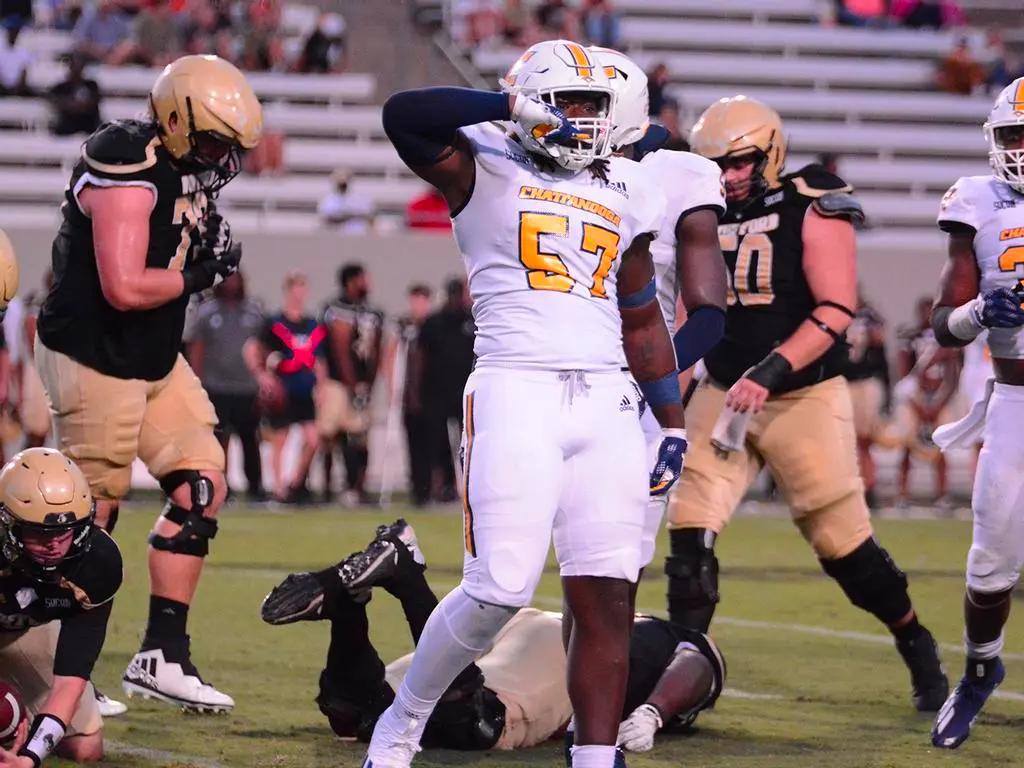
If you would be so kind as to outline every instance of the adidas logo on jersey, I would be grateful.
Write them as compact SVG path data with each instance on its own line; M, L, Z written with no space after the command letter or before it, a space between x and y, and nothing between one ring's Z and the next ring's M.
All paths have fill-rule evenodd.
M619 410L621 412L631 411L635 412L635 408L632 402L628 396L624 395L621 400Z
M625 182L617 181L608 181L606 184L607 187L617 192L627 199L629 199L629 195L626 186Z

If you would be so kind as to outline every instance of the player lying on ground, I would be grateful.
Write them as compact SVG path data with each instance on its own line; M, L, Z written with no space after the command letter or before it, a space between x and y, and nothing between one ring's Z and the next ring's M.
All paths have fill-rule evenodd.
M842 372L847 356L843 334L851 320L856 299L856 248L854 226L863 216L850 186L817 165L783 176L786 143L781 120L773 109L752 99L740 96L720 100L705 111L690 134L695 151L720 164L728 208L718 232L731 278L724 340L703 358L709 374L695 392L685 412L690 441L687 464L668 511L672 553L666 560L671 621L706 632L719 599L718 562L713 546L759 470L767 464L792 511L796 525L815 552L824 571L835 580L853 604L877 617L889 629L912 676L912 701L919 710L936 711L949 691L932 635L918 622L905 576L874 537L858 468L850 398Z
M967 561L967 588L964 602L966 666L963 678L939 713L932 732L932 742L937 747L957 748L967 737L985 702L1005 676L1001 655L1012 593L1024 562L1024 442L1020 439L1024 418L1024 311L1021 306L1021 280L1024 269L1024 78L1019 78L1000 93L985 125L990 145L991 175L963 177L944 195L937 222L948 235L948 254L932 316L932 326L940 345L963 348L987 329L995 380L988 385L985 396L962 421L938 429L933 437L940 447L971 446L980 434L982 441L972 497L973 537Z
M378 716L390 703L412 660L411 653L385 666L370 641L366 605L375 586L384 589L400 602L415 643L437 601L424 576L426 565L412 527L400 519L390 526L381 526L367 548L320 572L291 574L266 597L261 611L264 621L276 625L305 620L331 621L331 639L317 703L337 735L368 740ZM561 640L561 617L531 608L520 611L498 634L489 650L453 682L428 721L423 741L424 746L465 750L526 748L559 735L572 713L566 683L566 659ZM618 742L629 751L647 751L653 747L655 733L664 727L693 723L699 712L714 705L725 679L725 662L711 639L699 633L672 627L667 621L643 615L634 622L629 649L629 677Z
M122 580L122 558L114 541L94 524L95 507L88 483L80 469L56 450L33 448L18 453L0 471L0 677L18 688L34 718L27 737L16 753L0 749L0 768L36 768L52 753L76 761L97 761L103 758L102 722L89 678L104 643L113 597Z

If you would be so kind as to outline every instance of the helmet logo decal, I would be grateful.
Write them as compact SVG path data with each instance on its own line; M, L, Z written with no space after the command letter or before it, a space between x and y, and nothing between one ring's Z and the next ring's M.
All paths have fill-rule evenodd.
M562 46L568 51L573 61L566 63L571 67L575 68L578 76L584 79L593 79L593 74L594 66L585 50L580 46L574 43L567 43Z
M1017 87L1014 96L1009 100L1012 107L1017 114L1024 114L1024 78L1020 78L1017 83Z

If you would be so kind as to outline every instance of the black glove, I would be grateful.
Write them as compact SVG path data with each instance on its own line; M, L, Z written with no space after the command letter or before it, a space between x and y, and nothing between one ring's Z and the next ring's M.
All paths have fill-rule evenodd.
M183 293L187 295L203 291L213 286L219 276L223 278L237 271L242 255L242 248L241 243L232 243L226 250L218 252L204 246L197 249L195 260L187 267L183 269L184 289Z
M203 221L202 245L217 253L229 250L232 245L231 231L229 224L211 205Z

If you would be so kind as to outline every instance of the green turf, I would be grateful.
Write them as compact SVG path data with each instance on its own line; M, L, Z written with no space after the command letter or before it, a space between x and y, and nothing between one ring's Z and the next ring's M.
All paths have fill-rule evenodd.
M1017 765L1024 763L1024 702L1005 699L992 701L971 741L957 753L942 753L928 746L929 717L914 713L909 703L907 674L891 645L747 625L733 620L796 624L883 635L872 619L849 606L835 585L823 575L795 529L784 519L738 518L721 541L723 600L714 632L729 662L729 686L744 692L781 696L774 700L723 697L715 711L702 716L696 736L662 738L652 754L630 757L630 766L688 766L904 768L908 766L964 766ZM190 621L194 657L205 676L236 698L238 708L228 717L189 717L165 705L134 700L128 715L108 722L109 765L126 767L195 766L330 768L360 765L361 748L334 739L312 702L327 640L327 625L302 624L272 629L259 621L258 606L265 593L289 571L323 566L364 545L385 513L320 510L281 513L235 507L226 511ZM908 574L921 615L942 643L959 643L962 566L969 539L969 524L956 521L881 521L879 536ZM138 503L123 511L116 537L126 558L125 585L117 600L105 651L94 678L101 687L120 698L119 676L138 643L146 608L145 536L157 507ZM441 594L456 583L461 562L461 517L453 512L427 514L395 508L386 517L406 513L416 529L429 563L428 577ZM552 744L522 753L467 754L428 752L416 762L423 765L558 766L559 746ZM382 656L388 660L410 649L407 630L395 603L383 594L371 603L371 627ZM641 588L640 607L654 612L663 609L664 585L655 567ZM541 607L557 606L558 582L553 570L545 576L538 598ZM1024 664L1011 660L1005 690L1024 692ZM1024 654L1022 634L1011 627L1007 651ZM945 652L947 667L958 677L962 662L959 652Z

